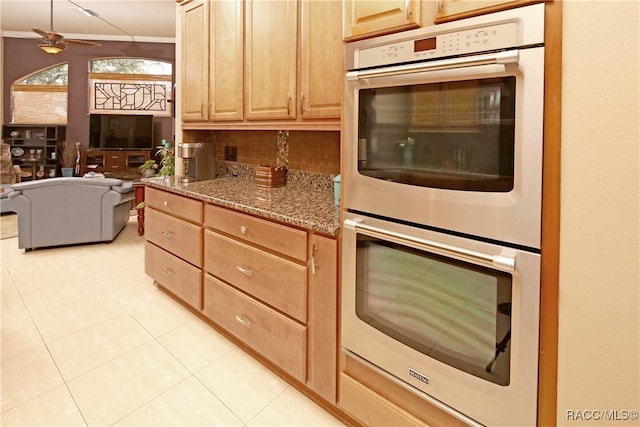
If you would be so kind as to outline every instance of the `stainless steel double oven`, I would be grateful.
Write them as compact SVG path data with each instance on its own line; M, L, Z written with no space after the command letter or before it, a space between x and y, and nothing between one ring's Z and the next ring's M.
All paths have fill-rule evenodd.
M544 4L540 4L347 44L343 149L343 172L342 349L470 424L503 425L535 425L537 402L542 170L542 134L544 67Z

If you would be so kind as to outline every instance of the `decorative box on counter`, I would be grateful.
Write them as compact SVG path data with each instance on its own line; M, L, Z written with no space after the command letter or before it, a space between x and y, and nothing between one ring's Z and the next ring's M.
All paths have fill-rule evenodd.
M286 168L282 166L278 167L272 166L257 166L255 170L255 185L262 187L278 187L286 185Z

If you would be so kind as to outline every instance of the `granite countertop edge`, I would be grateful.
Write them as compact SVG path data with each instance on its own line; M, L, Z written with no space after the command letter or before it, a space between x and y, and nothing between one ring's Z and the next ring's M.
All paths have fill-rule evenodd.
M333 190L324 185L309 185L309 182L293 182L281 187L267 188L257 186L251 177L224 176L205 181L183 182L174 177L170 179L154 178L146 178L142 180L146 185L228 208L335 237L340 233L339 208L334 203Z

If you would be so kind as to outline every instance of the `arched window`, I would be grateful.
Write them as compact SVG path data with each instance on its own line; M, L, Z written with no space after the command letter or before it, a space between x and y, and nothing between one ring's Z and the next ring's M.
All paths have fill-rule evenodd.
M35 72L13 83L11 87L11 122L17 124L23 124L42 123L66 125L67 121L68 92L68 63L64 62Z
M119 57L95 59L91 61L89 79L89 113L153 114L157 116L171 116L172 108L170 103L172 99L172 80L173 68L172 64L167 62L140 58L128 58Z

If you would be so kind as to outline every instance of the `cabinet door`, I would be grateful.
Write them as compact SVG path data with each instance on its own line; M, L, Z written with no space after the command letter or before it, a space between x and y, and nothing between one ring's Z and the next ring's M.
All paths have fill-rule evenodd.
M297 1L283 1L247 0L245 4L246 10L246 50L245 57L246 89L245 106L247 119L290 119L296 117L296 49L297 27Z
M448 16L470 12L486 8L504 5L508 5L510 3L523 3L522 0L442 0L442 10L438 19Z
M420 26L420 16L421 0L344 0L344 14L343 35L344 39L354 39L369 36L416 28Z
M216 0L209 3L211 31L210 42L210 101L210 119L214 121L237 120L243 120L243 66L244 56L243 43L244 27L243 0Z
M320 236L312 235L310 239L310 252L309 285L308 344L309 366L307 383L312 390L335 405L337 385L337 326L337 288L337 240Z
M181 35L182 57L182 120L187 121L204 121L208 119L208 59L209 55L208 30L208 2L204 0L197 0L186 4L182 10L182 31Z
M132 173L141 173L140 166L145 163L145 161L150 159L150 151L145 151L142 150L138 151L127 151L124 153L126 157L126 168L127 172Z
M342 6L340 2L330 1L302 0L301 5L300 38L301 52L300 75L300 118L339 118L341 111L343 62L343 47L341 37L341 18Z

